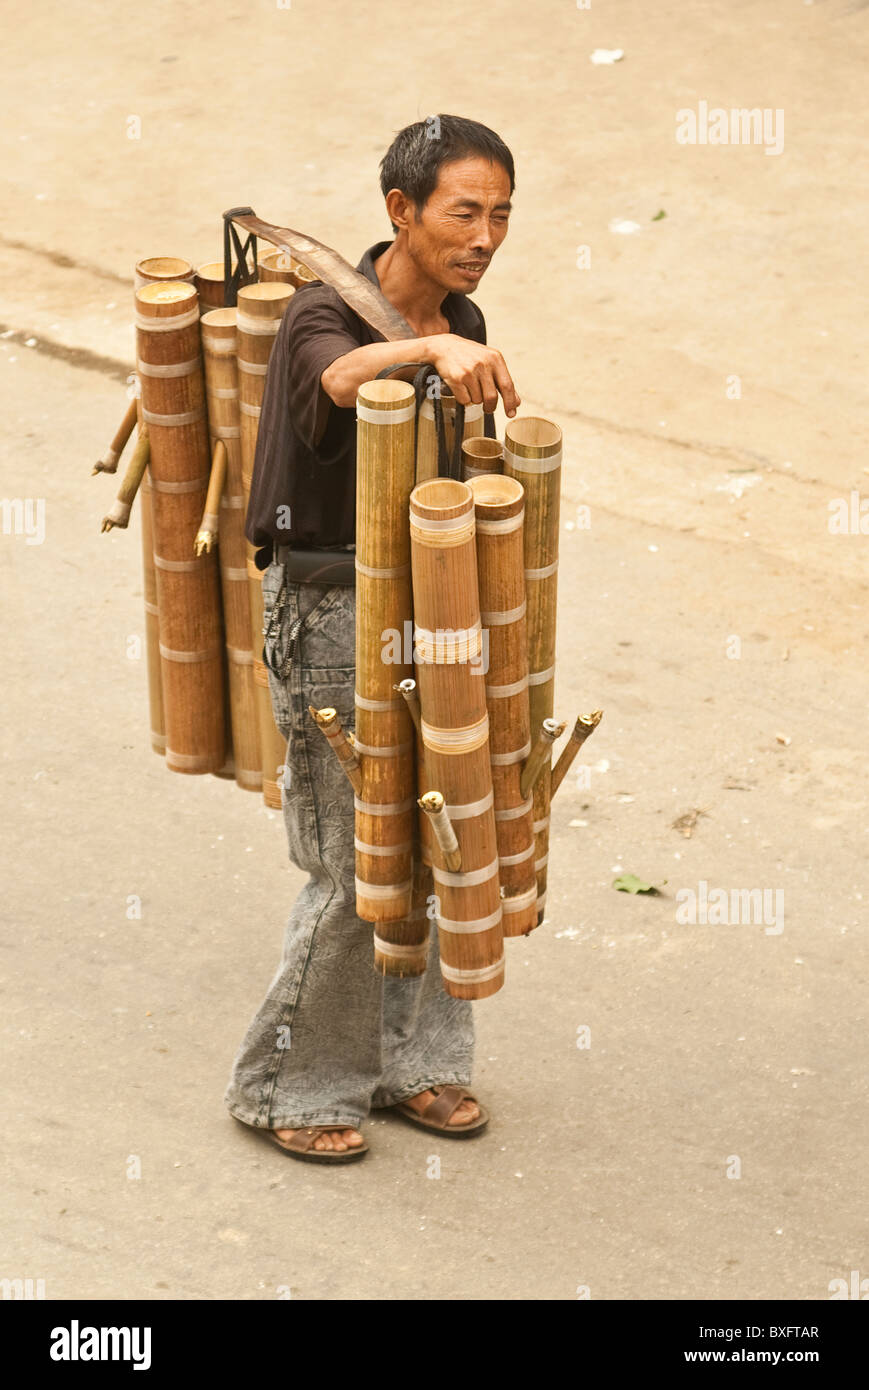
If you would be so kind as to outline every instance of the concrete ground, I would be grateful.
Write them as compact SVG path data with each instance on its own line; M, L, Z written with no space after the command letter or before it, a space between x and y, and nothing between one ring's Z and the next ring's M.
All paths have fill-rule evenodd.
M869 10L861 4L696 0L676 4L442 3L435 20L401 4L152 4L146 12L54 2L18 12L7 40L2 122L6 184L0 254L3 497L45 499L45 541L0 534L5 651L2 1021L5 1087L0 1278L44 1278L47 1298L202 1299L828 1299L831 1279L869 1276L865 1196L867 981L867 544L858 507L868 493L865 406L866 321L860 294L869 193L859 120L869 42ZM476 1089L494 1115L486 1137L460 1145L381 1117L366 1126L370 1157L339 1171L297 1164L227 1117L221 1101L235 1049L277 963L283 925L302 876L288 863L281 816L225 781L172 776L149 749L145 666L126 652L143 625L139 527L99 534L115 482L88 474L119 419L132 358L131 265L144 254L218 257L221 210L237 203L316 235L352 259L388 233L377 186L377 160L400 125L442 110L475 116L500 131L518 161L514 222L477 295L529 412L554 417L565 429L557 700L563 718L601 706L606 718L554 803L547 922L530 938L510 943L506 988L477 1007ZM676 143L676 112L699 104L783 111L784 150ZM681 924L675 895L700 885L783 893L779 923ZM662 886L659 897L615 892L620 869ZM831 505L853 499L858 523L843 535L830 531ZM621 62L591 64L596 48L625 50Z

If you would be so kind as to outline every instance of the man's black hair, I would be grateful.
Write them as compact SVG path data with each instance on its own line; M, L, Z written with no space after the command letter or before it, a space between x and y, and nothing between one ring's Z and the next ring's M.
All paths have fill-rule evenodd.
M380 164L381 173L380 182L384 198L393 187L399 189L415 203L418 215L437 185L440 167L446 163L466 158L483 157L501 165L509 175L511 196L515 187L514 160L509 149L495 132L477 121L450 115L437 115L410 125L398 132Z

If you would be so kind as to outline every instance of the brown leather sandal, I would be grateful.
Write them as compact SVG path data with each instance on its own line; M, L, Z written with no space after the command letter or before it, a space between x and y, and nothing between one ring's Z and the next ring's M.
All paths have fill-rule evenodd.
M334 1163L352 1162L363 1157L369 1150L366 1143L343 1151L329 1150L315 1150L313 1146L317 1138L324 1132L338 1132L356 1127L351 1125L330 1125L299 1129L288 1140L279 1137L275 1130L268 1130L269 1134L278 1147L293 1157L304 1161Z
M390 1108L417 1126L450 1136L460 1138L472 1134L480 1133L489 1123L489 1114L467 1087L450 1084L427 1088L435 1092L435 1099L431 1100L420 1113L404 1101ZM449 1125L449 1120L463 1099L469 1099L479 1106L480 1114L477 1119L462 1125Z

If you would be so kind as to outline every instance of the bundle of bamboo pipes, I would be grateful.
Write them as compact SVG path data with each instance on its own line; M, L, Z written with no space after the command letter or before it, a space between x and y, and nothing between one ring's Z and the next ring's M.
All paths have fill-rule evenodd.
M334 709L310 710L355 789L357 914L374 924L374 966L386 975L419 975L427 966L429 918L437 920L441 974L445 990L456 998L479 999L495 993L504 983L504 939L528 934L543 918L550 797L600 713L580 719L555 769L551 770L552 745L564 728L553 716L555 618L555 572L557 561L560 429L546 420L512 421L504 444L480 437L476 413L466 410L462 447L465 481L439 476L436 442L423 402L414 445L414 393L409 384L387 379L363 384L357 396L357 529L356 730L343 729Z
M136 392L115 435L92 472L115 472L126 444L138 425L136 448L101 529L127 528L135 496L140 496L151 744L173 771L233 776L240 787L262 791L268 805L281 806L280 772L285 760L286 739L275 726L262 652L262 584L244 528L266 370L274 338L294 287L285 283L255 284L240 289L237 308L223 308L224 278L222 261L194 266L183 258L160 256L140 260L135 267L137 344Z

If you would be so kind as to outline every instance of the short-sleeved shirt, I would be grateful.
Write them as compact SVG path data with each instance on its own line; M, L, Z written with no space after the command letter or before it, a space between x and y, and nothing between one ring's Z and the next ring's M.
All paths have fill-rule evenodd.
M296 290L283 317L270 358L261 411L245 533L257 550L257 567L265 569L272 557L272 544L294 544L307 548L352 546L355 541L356 407L340 408L330 401L321 387L321 375L333 361L361 346L386 340L353 312L336 291L316 280ZM448 293L440 306L453 333L485 344L485 321L479 308L463 294ZM356 268L380 288L373 262L392 244L384 240L367 250ZM493 418L486 416L486 432L494 435Z

